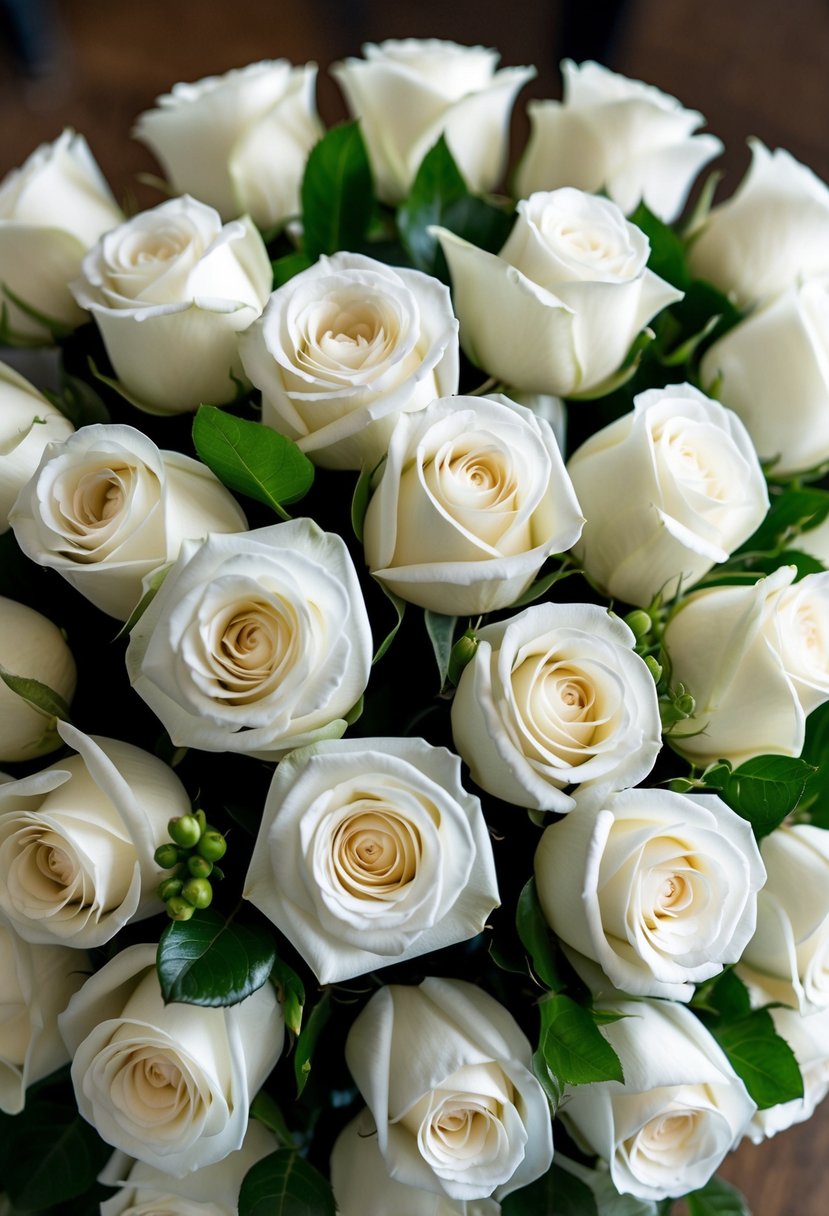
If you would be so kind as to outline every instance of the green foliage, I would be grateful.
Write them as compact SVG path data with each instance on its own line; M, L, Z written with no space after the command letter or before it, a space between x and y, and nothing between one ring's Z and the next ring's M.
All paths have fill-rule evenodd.
M526 951L535 975L544 986L554 992L562 991L564 985L557 968L555 952L549 927L543 914L538 898L535 879L531 878L522 889L517 903L515 924L520 940Z
M286 1028L295 1035L299 1035L302 1027L303 1011L305 1003L305 990L302 981L293 969L277 956L272 969L272 978L282 1007Z
M93 1127L70 1106L50 1100L30 1097L24 1110L17 1118L4 1120L0 1164L4 1186L16 1210L25 1213L65 1204L93 1187L98 1174L112 1152L111 1147L102 1141Z
M734 1021L719 1019L709 1022L709 1028L728 1057L734 1069L743 1081L750 1095L760 1110L803 1096L803 1082L794 1054L786 1041L776 1033L770 1013L765 1009L758 1009Z
M685 1201L689 1216L752 1216L744 1198L739 1191L728 1183L714 1176L703 1188L687 1195Z
M256 1163L243 1179L239 1199L239 1216L335 1216L336 1208L330 1185L323 1176L294 1150L282 1148Z
M288 517L281 504L295 502L308 492L314 480L314 467L293 441L261 424L236 417L215 406L200 406L193 423L193 441L200 458L226 486L269 506L284 520Z
M0 666L0 678L7 687L33 708L50 720L55 719L71 723L69 706L62 696L45 684L33 678L15 675Z
M829 515L829 491L817 488L803 488L790 487L771 495L769 510L760 526L744 544L738 549L736 553L777 555L792 546L800 535L824 522Z
M510 214L470 193L444 138L442 134L420 165L409 195L397 211L397 223L401 239L415 267L447 282L447 268L437 238L430 230L434 226L445 227L476 246L492 252L500 250L508 236L512 221Z
M235 1005L267 982L277 955L270 933L260 926L240 924L211 909L204 909L187 921L170 923L162 934L157 951L157 970L165 1003L178 1002L211 1007Z
M301 1095L309 1078L313 1053L319 1038L331 1016L331 1002L330 991L326 990L308 1018L297 1040L294 1056L294 1070L297 1087L297 1097Z
M447 684L449 669L453 647L454 632L457 622L457 617L439 613L424 609L424 622L433 650L438 669L441 689Z
M548 1068L560 1082L573 1085L609 1080L623 1081L623 1070L617 1054L598 1028L589 1011L564 994L547 995L540 1003L541 1029L539 1051Z
M716 790L731 808L750 822L757 838L761 838L776 828L795 808L803 795L814 768L803 759L783 756L771 755L752 758L734 770L728 761L722 760L708 767L702 775L704 788Z
M600 1216L593 1192L587 1184L565 1169L553 1164L552 1168L544 1175L528 1186L513 1192L504 1198L501 1205L502 1216L557 1216Z
M651 248L648 264L649 269L682 291L686 291L691 284L691 276L687 266L684 247L681 240L670 227L657 218L644 204L640 203L629 219L648 237Z
M308 158L301 189L302 214L304 234L304 253L311 263L321 255L358 248L366 235L375 205L371 169L358 123L354 121L335 126L315 145Z

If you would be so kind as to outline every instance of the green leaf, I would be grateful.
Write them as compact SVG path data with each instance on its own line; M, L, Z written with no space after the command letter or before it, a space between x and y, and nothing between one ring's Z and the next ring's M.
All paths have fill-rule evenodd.
M379 466L379 464L372 469L367 466L362 466L353 494L351 506L351 519L352 529L358 542L363 543L364 522L372 492L372 481L374 474Z
M651 248L648 264L649 269L671 284L684 291L690 286L691 278L686 262L685 251L682 241L670 227L656 217L644 204L640 203L630 217L630 221L642 230L648 238Z
M714 1176L704 1187L685 1196L685 1201L689 1216L751 1216L746 1200L738 1190L728 1183Z
M309 1078L312 1062L312 1056L318 1040L331 1015L331 1003L330 992L326 990L320 1000L311 1012L297 1040L294 1056L294 1069L297 1086L297 1098L301 1095Z
M296 1148L295 1140L276 1101L264 1090L260 1090L253 1100L250 1109L250 1115L273 1133L279 1141L281 1146L292 1150Z
M552 994L540 1002L541 1030L539 1049L552 1073L562 1082L573 1085L609 1080L624 1081L622 1067L616 1052L595 1024L590 1013L564 994Z
M736 1021L716 1021L709 1023L709 1029L728 1057L734 1069L743 1081L750 1095L760 1109L765 1109L803 1096L803 1080L792 1049L784 1039L776 1033L770 1013L762 1008Z
M522 607L535 601L559 581L573 575L581 572L577 566L567 565L562 566L532 582L525 592L516 599L510 607L514 609Z
M271 936L264 928L230 921L212 909L197 911L190 921L171 922L162 934L157 951L157 970L165 1003L177 1002L213 1007L235 1005L267 982L276 958L276 950Z
M272 978L277 990L278 997L282 1005L285 1024L289 1031L298 1036L301 1030L305 995L304 985L294 970L278 957L275 958L272 971Z
M0 678L6 686L34 709L46 717L71 723L69 706L62 696L48 686L33 678L18 676L0 666Z
M397 615L396 623L381 643L372 660L372 666L376 665L385 654L391 645L402 623L406 607L406 601L389 590L382 582L378 580L380 586L389 600L395 608Z
M369 225L374 207L373 181L368 158L358 123L354 121L335 126L315 145L308 158L301 189L305 251L307 258L313 262L321 255L356 248L362 242Z
M554 992L560 992L564 986L557 969L553 943L549 927L544 916L539 902L534 878L530 878L520 893L516 909L516 928L520 939L529 957L533 970L543 985Z
M295 1151L288 1149L280 1149L256 1163L244 1178L239 1195L239 1216L335 1216L336 1208L330 1185L324 1177Z
M814 766L814 771L809 777L801 806L808 809L808 817L810 822L822 828L829 828L829 754L829 702L819 707L806 717L806 740L800 757Z
M453 643L454 632L457 622L457 617L434 612L427 609L424 613L424 622L433 650L438 669L441 689L446 686Z
M502 1200L501 1209L502 1216L557 1216L599 1216L599 1211L591 1188L573 1174L554 1164L547 1173L528 1186L512 1192Z
M728 761L721 761L707 768L701 777L706 788L716 789L731 808L751 823L755 836L759 839L774 830L798 804L804 792L808 779L814 771L813 766L799 758L774 755L756 757L733 769Z
M278 289L296 275L307 269L313 264L310 258L304 252L294 251L272 262L274 290Z
M193 423L193 441L200 458L226 486L268 505L284 520L288 517L281 504L297 501L308 492L314 480L314 467L293 441L262 424L236 417L215 406L200 406Z
M4 1138L4 1184L12 1203L21 1212L35 1211L68 1201L89 1189L113 1150L101 1140L93 1127L70 1106L51 1101L37 1099L28 1103L23 1113L9 1122Z
M153 572L145 584L147 588L136 606L115 637L118 638L125 634L129 634L141 618L159 590L171 568L172 564L159 567Z
M622 1195L617 1191L607 1170L603 1169L592 1169L557 1153L557 1162L562 1169L572 1174L590 1188L596 1203L599 1216L657 1216L661 1208L652 1201L638 1198L631 1195Z
M788 488L781 492L771 495L769 511L756 531L736 552L740 553L778 553L791 546L802 533L816 527L829 517L829 491L815 488Z
M429 274L435 274L440 252L437 238L428 231L431 226L446 225L444 219L446 208L469 194L468 187L453 158L444 135L442 134L421 162L408 197L397 210L397 223L402 241L415 267Z
M749 991L733 969L727 969L721 974L699 985L690 1003L692 1008L713 1013L726 1019L734 1021L749 1015L751 1011L751 1003Z
M99 396L86 381L63 372L61 379L60 391L56 393L46 391L43 395L70 420L77 430L86 425L97 423L109 423L111 419L109 411Z

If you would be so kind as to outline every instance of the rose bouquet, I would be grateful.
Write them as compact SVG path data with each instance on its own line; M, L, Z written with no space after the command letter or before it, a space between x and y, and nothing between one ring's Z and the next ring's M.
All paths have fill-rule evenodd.
M38 387L4 364L0 378L0 916L0 1183L8 1212L321 1216L564 1216L661 1216L683 1195L690 1213L749 1211L716 1171L729 1150L808 1118L829 1087L829 488L829 189L785 153L753 144L751 171L731 199L713 206L713 180L686 200L720 143L675 99L592 64L565 64L565 101L533 104L530 139L503 194L509 114L531 68L498 69L494 51L406 40L372 47L333 68L354 119L325 131L314 110L314 70L272 61L173 89L135 127L163 165L172 198L128 218L118 208L82 137L67 131L0 184L1 336L7 347L45 347L60 384Z

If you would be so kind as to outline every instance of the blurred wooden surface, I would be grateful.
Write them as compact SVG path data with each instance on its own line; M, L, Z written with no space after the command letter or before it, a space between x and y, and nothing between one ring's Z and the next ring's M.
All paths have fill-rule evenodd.
M497 46L505 64L535 63L539 75L522 96L560 97L558 24L561 5L553 0L507 5L489 0L419 0L418 5L360 0L209 0L52 0L56 36L52 66L40 79L25 79L16 69L8 49L0 43L0 175L21 162L40 142L54 139L65 124L84 133L119 198L132 193L143 207L161 201L157 191L136 181L136 174L158 172L151 154L129 136L134 117L177 80L191 81L263 58L284 57L298 63L314 59L320 66L320 109L328 122L344 116L343 102L324 69L334 60L358 52L361 41L404 36L433 36ZM772 146L783 146L829 180L829 2L818 0L644 0L631 0L609 66L658 86L705 114L710 128L726 143L724 190L731 191L749 163L745 139L754 134ZM824 1216L829 1208L829 1103L806 1125L784 1132L758 1149L746 1144L727 1161L722 1173L748 1194L754 1216ZM520 106L515 122L515 145L520 148L526 128Z

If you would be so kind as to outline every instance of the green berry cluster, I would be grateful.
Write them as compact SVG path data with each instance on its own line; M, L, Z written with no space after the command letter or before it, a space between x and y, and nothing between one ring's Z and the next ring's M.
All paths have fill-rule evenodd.
M161 868L173 870L173 874L162 881L157 889L159 896L166 904L168 916L175 921L188 921L196 910L208 907L212 901L213 893L210 877L224 878L223 872L215 863L224 856L227 846L224 835L208 825L204 812L199 809L192 813L172 818L167 825L172 842L160 845L155 851L154 860Z

